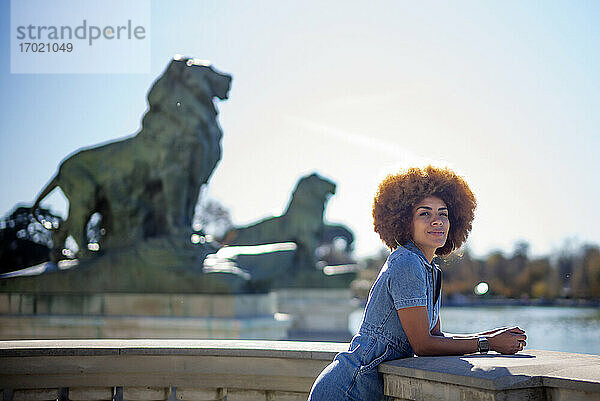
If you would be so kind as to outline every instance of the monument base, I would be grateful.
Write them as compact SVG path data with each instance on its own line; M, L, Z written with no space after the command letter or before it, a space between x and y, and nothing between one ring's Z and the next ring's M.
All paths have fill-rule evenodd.
M274 291L277 295L278 311L282 313L291 315L293 319L289 331L289 339L319 341L349 341L352 337L349 327L349 315L359 307L358 303L353 297L350 289L311 288L303 289L282 289Z
M96 317L84 316L0 316L0 339L4 340L29 339L267 339L278 340L287 338L287 329L289 325L289 320L286 316L278 319L270 316L223 319L205 318L146 317L142 316L116 317L100 316Z
M284 339L291 324L289 316L276 312L276 294L216 295L134 294L44 294L5 293L0 295L0 339L65 339L136 338L253 339Z

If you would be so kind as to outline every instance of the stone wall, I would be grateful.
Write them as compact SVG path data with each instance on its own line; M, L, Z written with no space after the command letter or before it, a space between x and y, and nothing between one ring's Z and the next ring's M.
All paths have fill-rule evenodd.
M0 341L0 387L3 391L5 401L32 400L154 400L195 400L296 401L305 400L315 378L338 352L347 349L347 344L284 341L216 340L57 340L53 341ZM498 354L440 357L416 357L383 363L378 370L384 374L384 392L395 400L554 400L600 400L600 356L533 350L527 350L517 355L504 357Z

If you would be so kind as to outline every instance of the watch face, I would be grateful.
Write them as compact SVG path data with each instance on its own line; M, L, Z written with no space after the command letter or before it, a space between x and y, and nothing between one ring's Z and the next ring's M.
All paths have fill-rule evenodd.
M478 348L480 352L488 352L489 350L489 343L487 339L483 337L478 339Z

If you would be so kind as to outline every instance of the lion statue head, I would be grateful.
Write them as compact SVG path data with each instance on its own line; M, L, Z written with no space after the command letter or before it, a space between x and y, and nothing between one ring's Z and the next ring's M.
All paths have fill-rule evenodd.
M166 129L169 133L175 129L182 134L193 132L198 133L214 125L218 113L212 100L216 97L221 100L227 99L232 80L231 76L217 71L208 61L176 55L167 67L161 76L153 85L148 94L149 108L142 120L142 133L149 135L161 135ZM213 132L217 137L215 143L221 139L221 132L217 125Z
M285 213L286 215L290 213L299 213L303 214L308 213L319 215L322 217L328 198L336 192L336 184L326 179L315 173L300 178L293 192L288 206Z

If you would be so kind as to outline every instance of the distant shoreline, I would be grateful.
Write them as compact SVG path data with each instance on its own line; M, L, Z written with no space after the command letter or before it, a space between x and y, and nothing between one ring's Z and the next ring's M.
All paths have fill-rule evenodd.
M550 299L520 299L502 298L482 299L460 298L452 297L442 299L442 306L462 307L485 306L547 306L570 307L600 307L600 299L589 300L585 299L568 299L564 298Z

